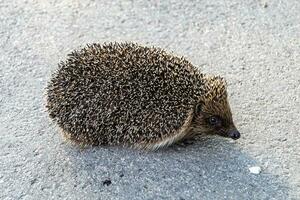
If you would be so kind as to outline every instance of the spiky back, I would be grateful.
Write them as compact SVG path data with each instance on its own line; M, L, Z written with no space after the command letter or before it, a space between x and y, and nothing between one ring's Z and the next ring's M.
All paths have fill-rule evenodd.
M89 144L124 144L128 145L152 143L176 133L184 123L195 104L203 76L186 59L173 56L158 48L143 47L132 43L110 43L105 45L95 44L90 45L79 51L75 51L69 55L67 61L59 64L58 70L54 75L47 88L47 105L50 115L65 132L69 133L72 139Z

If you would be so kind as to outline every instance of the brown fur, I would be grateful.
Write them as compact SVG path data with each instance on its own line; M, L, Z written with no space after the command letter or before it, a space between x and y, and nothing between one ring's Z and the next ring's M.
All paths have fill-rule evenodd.
M228 100L227 93L226 89L227 85L224 79L218 76L214 76L210 77L205 75L206 84L205 82L205 87L207 91L205 95L201 96L200 101L201 111L198 113L196 113L192 124L193 129L192 132L200 133L205 134L218 134L222 136L227 136L228 131L235 129L235 126L233 122L232 115ZM208 118L212 116L218 116L222 121L222 126L217 128L217 129L211 126L207 123Z

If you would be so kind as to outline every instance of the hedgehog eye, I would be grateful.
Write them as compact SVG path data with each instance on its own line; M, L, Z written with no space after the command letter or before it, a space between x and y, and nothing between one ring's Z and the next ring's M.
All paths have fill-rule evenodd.
M220 120L217 116L211 116L211 118L210 116L208 120L210 125L215 126L218 124L219 124Z

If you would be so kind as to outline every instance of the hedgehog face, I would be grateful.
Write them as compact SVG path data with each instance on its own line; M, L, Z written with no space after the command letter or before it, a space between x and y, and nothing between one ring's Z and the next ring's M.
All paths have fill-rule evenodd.
M195 108L195 113L194 117L193 126L196 132L200 134L217 134L225 137L229 137L233 139L238 139L240 136L240 134L235 127L232 118L231 110L227 99L226 84L223 78L217 77L213 77L207 79L205 90L205 95L203 95L198 103Z

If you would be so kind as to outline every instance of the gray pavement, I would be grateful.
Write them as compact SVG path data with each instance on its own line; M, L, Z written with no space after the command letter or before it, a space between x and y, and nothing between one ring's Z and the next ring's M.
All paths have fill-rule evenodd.
M8 1L0 0L0 161L0 199L187 199L300 199L300 4L299 0L279 1L243 0L189 1L170 0L136 1L97 1L93 0L79 1L74 0L58 1ZM87 43L105 41L134 41L142 44L162 47L179 55L183 55L205 72L224 76L229 84L228 90L236 124L243 134L241 140L233 141L219 137L201 138L189 146L178 145L156 152L149 153L112 147L81 149L64 141L55 126L50 122L44 108L44 89L51 74L70 51ZM248 168L252 166L260 166L263 170L259 175L250 174Z

